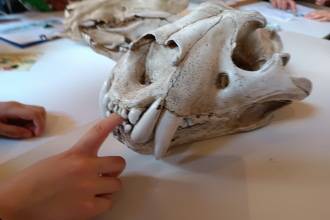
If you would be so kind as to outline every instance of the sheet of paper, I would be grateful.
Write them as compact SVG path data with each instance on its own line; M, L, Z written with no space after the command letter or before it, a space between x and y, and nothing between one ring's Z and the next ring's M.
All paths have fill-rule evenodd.
M0 71L8 71L17 70L24 71L28 71L31 67L39 58L42 54L40 53L0 53Z
M293 20L304 19L304 16L309 13L315 10L315 9L301 5L297 4L297 12L293 12L292 10L283 10L275 8L270 5L267 4L263 5L259 4L261 5L246 5L244 8L248 10L253 10L257 11L266 17L267 17L279 20L284 22L288 22Z
M0 26L0 38L5 41L19 47L23 48L28 46L58 38L58 32L62 31L64 28L62 21L62 19L56 18L48 18L50 19L35 21L23 21L23 20L16 22L9 22Z

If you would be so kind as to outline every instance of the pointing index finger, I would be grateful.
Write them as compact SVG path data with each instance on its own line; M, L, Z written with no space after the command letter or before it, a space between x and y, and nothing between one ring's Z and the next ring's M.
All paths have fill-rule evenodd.
M297 7L295 1L289 1L290 8L293 12L297 12Z
M103 119L96 124L75 144L73 148L81 152L84 152L89 154L96 155L100 147L105 140L117 125L121 124L124 120L121 116L116 113L112 113L109 117Z

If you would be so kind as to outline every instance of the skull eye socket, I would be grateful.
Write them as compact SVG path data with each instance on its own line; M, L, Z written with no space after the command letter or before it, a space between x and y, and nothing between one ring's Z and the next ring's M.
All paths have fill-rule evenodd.
M249 71L255 71L260 69L275 53L280 52L282 48L282 44L280 39L276 32L265 29L261 23L257 21L253 21L246 24L239 32L236 41L236 46L234 50L232 55L232 59L236 66L242 69Z
M216 86L218 89L222 89L226 88L229 84L229 78L227 74L225 73L219 73L216 79Z

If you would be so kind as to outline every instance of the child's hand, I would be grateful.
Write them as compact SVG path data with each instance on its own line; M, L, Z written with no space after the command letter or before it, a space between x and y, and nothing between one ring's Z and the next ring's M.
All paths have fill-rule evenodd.
M330 10L316 10L306 15L305 18L306 18L310 19L324 22L326 21L330 21Z
M35 220L44 219L52 219L56 220L67 219L73 219L86 220L106 212L110 210L112 206L112 201L108 196L117 192L121 189L121 182L118 176L123 170L125 166L125 161L122 157L116 156L98 157L97 154L99 148L108 135L118 124L122 123L123 119L118 114L113 114L98 123L88 132L70 149L60 154L48 158L36 163L15 177L0 185L0 218L5 219L31 219Z

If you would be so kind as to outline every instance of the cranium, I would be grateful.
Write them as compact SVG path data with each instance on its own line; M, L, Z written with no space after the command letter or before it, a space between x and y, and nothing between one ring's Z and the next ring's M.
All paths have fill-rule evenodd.
M182 144L239 132L248 131L262 127L269 123L275 110L291 103L292 100L300 100L308 96L311 90L311 83L308 79L291 77L286 73L285 66L289 60L289 54L281 52L282 48L281 41L277 33L264 28L266 23L265 18L257 12L251 11L240 11L226 7L220 4L210 3L202 3L197 10L173 23L159 28L146 34L132 44L130 49L118 62L105 82L100 94L100 105L104 117L113 112L120 114L126 121L117 127L114 135L123 143L133 150L143 154L154 154L157 159L161 158L169 148Z
M65 30L58 35L77 41L85 41L97 52L103 54L116 54L110 58L117 60L124 53L126 52L129 44L148 31L153 30L159 27L172 22L180 17L176 14L186 8L189 2L188 0L138 0L85 0L85 1L69 3L65 11L65 17L64 22Z

